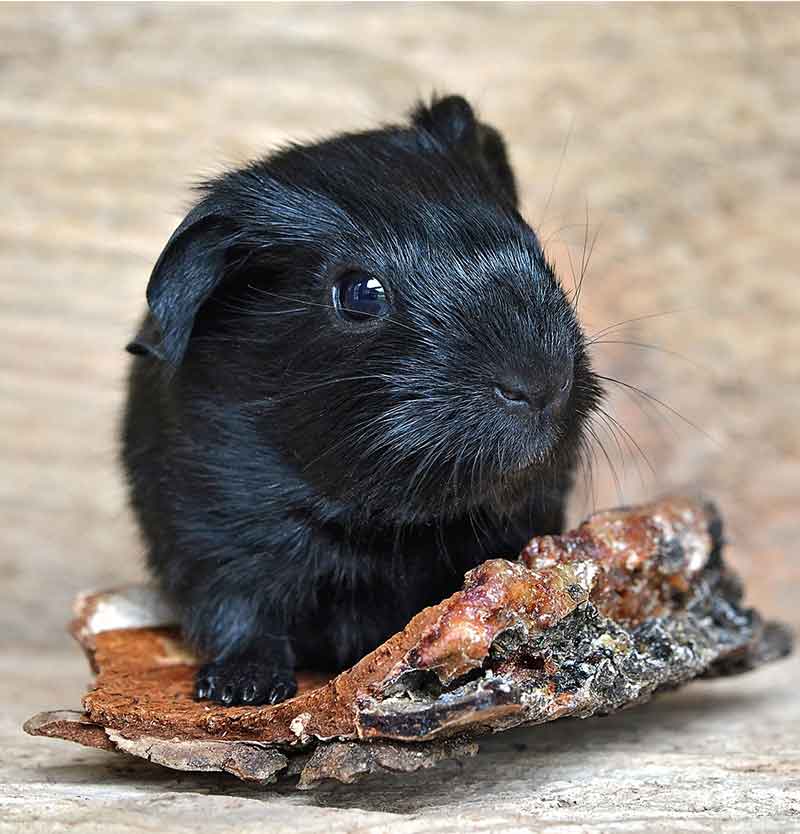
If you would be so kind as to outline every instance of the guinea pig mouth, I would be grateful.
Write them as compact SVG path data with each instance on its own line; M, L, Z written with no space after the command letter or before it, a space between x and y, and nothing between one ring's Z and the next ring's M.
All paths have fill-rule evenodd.
M485 477L475 488L468 503L480 505L489 501L500 511L510 509L522 500L526 500L532 488L539 482L550 481L553 470L558 468L560 445L559 438L539 436L535 439L513 450L512 454L498 454L492 462L484 461L483 470Z
M556 456L564 436L563 428L555 421L548 419L542 419L541 416L536 420L520 439L516 445L515 453L509 460L507 470L510 474L534 470L551 463Z
M507 483L518 483L532 480L546 468L549 461L549 455L545 456L540 456L519 460L505 468L500 474L498 480L500 484Z

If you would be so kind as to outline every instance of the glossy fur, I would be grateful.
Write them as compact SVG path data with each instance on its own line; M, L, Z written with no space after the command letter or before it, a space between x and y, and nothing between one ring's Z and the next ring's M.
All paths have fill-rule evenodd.
M294 693L294 665L334 670L351 664L399 628L417 611L459 588L465 571L488 557L515 554L531 535L559 532L587 417L601 396L574 312L516 204L516 189L502 140L495 130L478 122L464 99L451 97L417 107L409 123L286 150L205 184L199 202L168 242L148 285L149 312L136 339L124 429L124 461L151 568L182 612L186 635L208 661L198 677L197 696L229 703L276 702ZM337 315L331 304L331 284L344 272L357 268L381 279L390 294L394 310L388 318L356 326ZM532 406L499 398L496 388L512 378L538 398ZM560 393L571 368L572 383Z

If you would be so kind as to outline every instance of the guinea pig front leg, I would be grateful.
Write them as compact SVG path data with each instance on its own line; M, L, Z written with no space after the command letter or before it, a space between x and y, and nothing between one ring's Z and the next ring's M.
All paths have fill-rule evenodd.
M275 704L292 697L297 690L294 672L295 660L289 637L275 619L261 612L257 615L245 604L238 606L229 598L225 604L206 616L195 606L189 606L185 626L186 632L194 637L193 641L209 660L200 667L195 678L195 699L216 701L226 706Z
M288 638L281 647L274 645L272 650L251 650L217 658L201 666L195 678L195 697L199 700L214 700L227 706L240 705L254 706L264 704L276 704L293 696L297 690L292 662L288 659L291 653Z

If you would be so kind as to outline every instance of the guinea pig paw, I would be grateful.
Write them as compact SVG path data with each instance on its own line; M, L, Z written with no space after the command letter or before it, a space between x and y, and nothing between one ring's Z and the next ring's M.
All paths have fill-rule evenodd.
M231 658L224 660L207 663L200 668L195 679L195 699L215 701L226 706L242 705L247 706L256 706L266 704L277 704L292 697L298 689L292 670L271 666L268 661L245 658Z

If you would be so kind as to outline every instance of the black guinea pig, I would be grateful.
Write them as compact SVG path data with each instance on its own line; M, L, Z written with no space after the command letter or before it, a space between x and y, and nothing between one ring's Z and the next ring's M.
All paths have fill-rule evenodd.
M350 665L406 623L415 613L458 589L466 571L489 557L515 555L532 535L561 532L565 501L585 440L587 420L602 395L575 312L533 232L518 213L515 181L500 133L479 121L464 98L453 96L418 105L407 123L286 149L204 184L199 201L170 238L147 285L148 313L135 340L123 434L123 455L133 506L143 531L153 573L180 610L186 636L206 662L196 678L196 697L231 704L276 703L296 693L295 666L331 671Z

